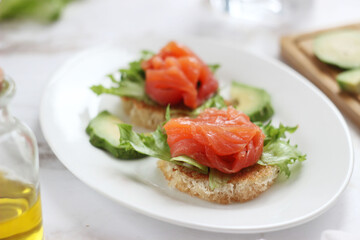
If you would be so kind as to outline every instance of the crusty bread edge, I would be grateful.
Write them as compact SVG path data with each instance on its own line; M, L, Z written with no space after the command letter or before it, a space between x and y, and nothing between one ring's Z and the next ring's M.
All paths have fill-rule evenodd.
M195 197L212 202L223 204L227 204L239 202L245 202L255 198L268 189L275 181L279 173L279 169L275 166L265 166L257 164L242 170L239 173L233 174L226 184L211 190L209 184L208 175L202 174L188 169L170 162L159 160L157 164L159 169L161 170L168 182L169 186L173 187L183 192Z

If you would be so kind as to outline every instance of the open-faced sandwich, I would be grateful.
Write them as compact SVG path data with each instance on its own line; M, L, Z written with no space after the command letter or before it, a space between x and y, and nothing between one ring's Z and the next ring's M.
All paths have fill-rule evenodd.
M110 75L116 87L106 88L101 85L93 86L92 89L96 94L101 94L106 93L121 96L124 110L130 117L133 124L151 129L154 129L165 120L165 107L170 104L173 110L180 115L191 115L194 110L200 107L208 100L215 96L214 100L220 101L223 99L216 99L216 93L218 89L218 83L213 74L217 65L208 66L195 54L188 48L173 41L171 41L156 54L144 51L141 59L130 63L128 69L120 69L121 77L117 81L114 76ZM221 101L220 104L225 104Z
M294 132L297 127L287 127L280 125L277 129L269 123L260 127L250 121L248 116L230 106L221 110L213 108L207 109L196 118L184 117L170 119L169 114L165 126L160 126L155 132L145 135L134 132L131 125L125 124L119 124L120 136L120 142L131 145L137 152L160 159L158 165L170 185L193 196L206 200L224 204L247 201L253 199L270 187L281 172L288 176L290 175L290 164L303 161L306 157L286 139L286 132Z

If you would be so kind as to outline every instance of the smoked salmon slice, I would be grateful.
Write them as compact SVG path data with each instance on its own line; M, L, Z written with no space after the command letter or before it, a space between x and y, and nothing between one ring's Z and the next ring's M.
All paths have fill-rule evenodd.
M159 53L155 55L147 61L142 62L142 67L145 72L145 89L148 96L160 105L174 105L183 103L186 106L193 109L199 106L215 92L218 88L218 83L208 66L196 55L188 48L173 41L162 48Z
M184 155L191 157L202 164L228 174L235 173L246 167L250 166L256 163L261 156L263 149L263 145L265 136L259 127L251 122L248 116L230 106L225 110L221 110L213 108L207 109L195 118L184 117L171 119L164 126L167 136L167 142L170 148L172 158L173 157Z

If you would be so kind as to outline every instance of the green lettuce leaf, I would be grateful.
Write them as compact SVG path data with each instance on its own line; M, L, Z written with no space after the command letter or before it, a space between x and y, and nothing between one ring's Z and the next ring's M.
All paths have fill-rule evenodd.
M262 165L275 165L279 167L280 171L284 173L288 178L291 172L289 166L289 165L293 164L298 161L301 162L306 160L306 155L304 155L298 150L296 145L291 145L288 141L279 140L269 143L268 145L264 146L264 150L262 155L258 163Z
M169 160L171 162L176 163L174 164L180 165L199 172L204 174L208 174L208 172L209 168L206 166L199 163L195 160L187 156L177 156L179 157L174 157Z
M291 133L295 132L298 126L292 127L288 127L280 124L278 128L271 125L270 121L267 125L260 126L266 137L264 141L264 146L263 153L258 163L262 165L275 165L279 167L280 171L289 177L291 172L289 166L297 162L301 162L306 160L306 155L301 153L298 149L296 145L291 145L289 139L287 141L286 132Z
M212 168L210 168L209 173L209 186L211 190L215 190L213 189L220 187L228 182L228 181L231 177L231 174L226 174L221 172L216 169Z
M171 159L170 149L166 141L167 137L160 126L157 130L147 135L137 133L132 130L132 125L126 124L118 124L120 132L120 144L130 143L134 149L138 152L157 158L164 159L162 160L167 160Z
M174 163L191 169L197 171L201 173L207 174L208 170L208 167L204 166L193 159L189 157L185 156L171 157L170 149L167 143L167 136L163 129L159 126L157 130L147 135L137 133L132 130L132 126L127 124L120 124L118 125L120 132L120 143L125 144L130 143L133 148L138 152L149 156Z
M100 85L95 85L91 87L91 90L98 95L103 94L110 94L119 96L124 97L130 97L144 102L150 105L154 104L152 100L146 95L145 90L145 82L144 82L123 81L119 82L118 87L114 87L106 88L104 86Z
M265 146L271 142L274 142L280 139L285 139L286 137L286 132L290 133L294 133L297 130L298 126L292 127L285 126L281 123L280 123L278 128L277 128L271 124L271 121L264 125L260 122L254 123L256 124L260 127L265 135L264 146Z
M147 95L145 91L145 73L141 66L141 62L150 58L153 54L151 51L144 50L140 59L129 63L128 68L120 69L119 71L120 75L119 80L112 74L107 75L115 86L113 87L107 88L101 85L95 85L90 88L92 91L98 95L103 94L110 94L119 96L124 97L130 97L144 102L150 105L155 105L156 103L150 99Z
M227 106L225 102L225 101L221 95L217 94L216 94L210 98L203 104L197 108L192 111L191 114L192 116L196 116L198 115L206 109L209 108L215 108L219 109L226 108Z
M154 56L156 54L152 51L148 50L142 50L141 53L141 60L147 60Z

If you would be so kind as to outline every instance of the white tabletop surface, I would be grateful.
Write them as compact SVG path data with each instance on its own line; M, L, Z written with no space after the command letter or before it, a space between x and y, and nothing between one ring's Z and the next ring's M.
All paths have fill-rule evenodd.
M28 124L34 131L38 140L40 152L40 175L45 235L45 239L158 239L266 239L270 240L293 239L320 239L323 231L331 229L344 231L350 234L360 236L360 130L348 121L355 151L355 163L353 175L347 188L332 208L318 218L300 226L277 232L253 234L227 234L206 232L177 226L149 218L126 208L99 194L80 181L65 168L52 152L43 138L38 119L40 102L45 87L55 70L77 52L104 42L146 36L146 34L177 35L181 34L208 37L241 46L279 59L279 37L284 34L303 32L338 25L359 22L360 0L314 0L312 7L291 25L276 28L252 25L241 21L233 21L222 15L213 12L207 1L185 0L178 1L148 0L121 1L117 0L80 0L72 3L66 8L62 17L58 22L50 25L40 25L29 23L13 23L0 25L0 66L17 82L17 93L10 107L13 114Z

